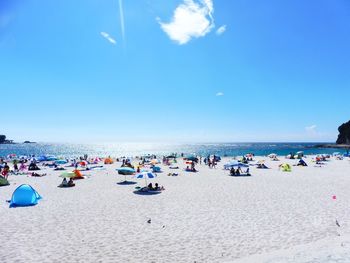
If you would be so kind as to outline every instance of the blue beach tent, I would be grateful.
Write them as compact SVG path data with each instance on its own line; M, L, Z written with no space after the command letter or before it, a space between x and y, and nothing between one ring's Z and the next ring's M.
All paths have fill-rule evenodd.
M47 161L47 160L46 156L41 156L33 158L38 162L40 162Z
M12 197L10 203L10 208L13 207L33 206L37 204L39 200L43 198L29 185L25 184L24 184L20 186L13 192Z
M152 168L152 172L157 173L157 172L161 172L161 168L157 166L155 166Z

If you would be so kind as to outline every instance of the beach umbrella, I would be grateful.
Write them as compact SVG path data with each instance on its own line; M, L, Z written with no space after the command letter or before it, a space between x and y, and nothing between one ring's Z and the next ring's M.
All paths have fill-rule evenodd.
M115 170L119 172L117 173L125 176L125 182L127 181L126 177L127 175L131 175L135 173L135 170L129 167L121 167L123 168L119 168Z
M38 156L40 157L35 157L34 159L39 162L42 162L47 160L46 156Z
M189 156L185 158L185 160L190 161L198 162L198 158L194 156Z
M147 187L147 179L153 179L157 176L151 172L143 172L136 175L137 180L138 179L145 179L146 185Z
M68 162L65 160L57 160L56 159L55 164L65 164Z
M156 164L160 163L160 161L156 159L154 159L150 161L150 163L155 165Z
M118 174L127 175L131 175L135 173L135 170L133 168L127 167L123 167L115 169L118 171Z
M62 173L60 176L60 177L65 178L73 178L77 175L73 172L64 172L66 173Z
M46 161L55 161L58 159L54 156L46 156Z

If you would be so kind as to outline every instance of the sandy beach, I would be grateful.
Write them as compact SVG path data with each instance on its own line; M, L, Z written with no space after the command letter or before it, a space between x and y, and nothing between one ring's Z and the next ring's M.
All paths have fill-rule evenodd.
M333 159L321 168L315 167L310 157L304 159L309 163L309 167L294 167L291 173L282 172L277 166L283 162L295 164L296 160L269 161L266 157L256 157L255 160L267 159L266 164L272 169L262 170L251 167L252 177L228 177L229 172L223 170L223 165L228 159L221 160L216 169L210 169L203 164L197 166L199 173L190 173L183 171L185 164L179 160L179 176L168 176L169 168L161 165L163 172L150 181L164 186L166 190L159 195L141 196L133 193L135 185L128 186L116 185L125 178L114 171L120 164L105 165L106 170L83 172L87 179L76 181L76 187L65 189L56 187L61 183L60 172L47 168L38 172L49 174L40 178L23 175L9 175L10 186L0 188L0 217L2 224L0 241L2 248L0 262L237 262L293 262L294 255L289 259L283 251L298 248L298 253L303 250L303 246L311 246L321 241L330 240L324 247L334 251L333 246L350 251L350 238L346 238L349 233L350 193L349 160L340 161ZM9 208L9 204L5 201L10 199L13 191L21 184L31 184L43 198L38 205L30 207ZM278 252L286 257L280 260L270 261ZM146 183L143 179L132 179L142 186ZM265 255L266 261L262 261L261 255ZM332 261L310 261L314 262L334 262ZM337 219L341 227L336 226ZM331 199L336 194L337 200Z
M350 131L349 108L350 84L350 0L316 1L274 1L175 0L113 1L87 0L35 1L0 0L0 72L1 102L0 157L0 263L302 263L350 263ZM214 167L207 166L204 161L214 163Z

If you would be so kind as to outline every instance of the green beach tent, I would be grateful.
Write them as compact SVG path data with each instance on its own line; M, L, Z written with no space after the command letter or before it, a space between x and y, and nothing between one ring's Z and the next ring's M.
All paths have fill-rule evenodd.
M5 186L10 185L8 181L8 180L1 176L0 177L0 186Z
M291 166L288 164L283 164L279 166L281 167L279 168L281 168L283 172L291 172L292 170Z

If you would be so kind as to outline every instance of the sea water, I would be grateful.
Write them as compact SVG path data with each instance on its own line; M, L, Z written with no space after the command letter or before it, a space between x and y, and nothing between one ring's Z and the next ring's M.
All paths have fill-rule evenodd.
M202 143L190 144L138 143L84 144L69 144L47 143L33 143L29 144L6 144L0 145L0 156L4 157L10 154L15 154L18 156L28 156L33 155L37 156L48 155L52 155L60 157L77 157L86 154L91 157L98 157L110 156L114 157L129 156L140 156L149 154L166 155L174 153L181 154L195 154L203 156L210 154L215 154L221 156L241 156L248 153L253 153L260 156L265 156L271 153L279 155L285 155L299 151L304 151L305 154L320 154L324 153L331 154L334 152L345 152L345 150L333 149L320 149L312 147L317 143Z

